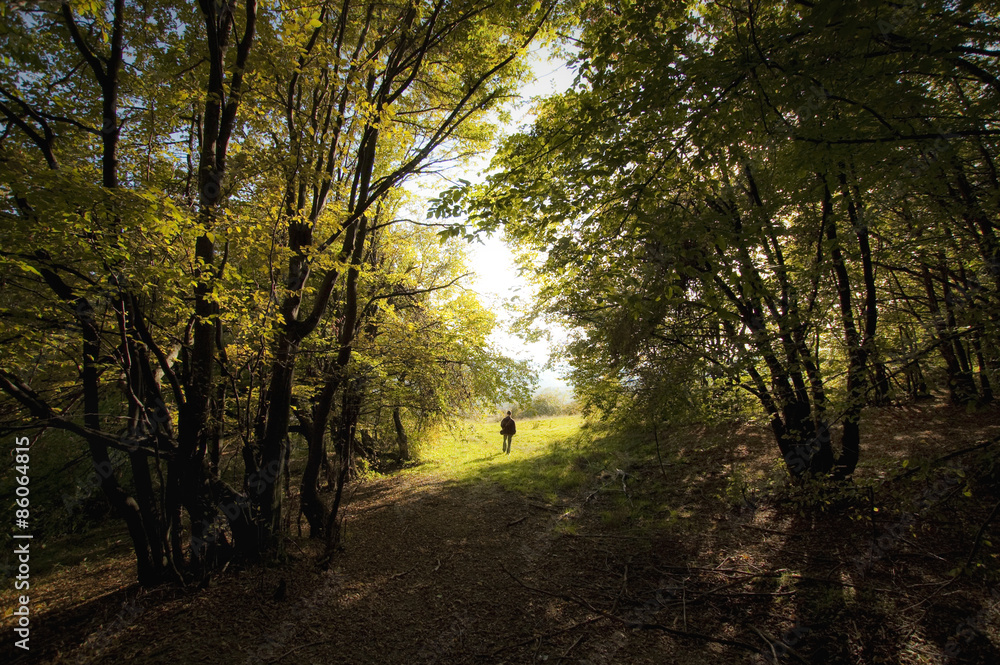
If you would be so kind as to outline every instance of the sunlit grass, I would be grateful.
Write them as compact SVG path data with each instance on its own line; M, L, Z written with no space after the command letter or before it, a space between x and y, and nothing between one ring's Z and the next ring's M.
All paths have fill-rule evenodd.
M462 482L481 480L495 481L507 488L529 494L548 495L577 488L587 479L591 438L586 431L582 417L575 415L518 421L510 455L502 453L502 439L497 422L464 422L438 432L421 446L418 456L423 463L419 470L439 472L451 480Z
M611 442L606 434L590 428L581 416L575 415L519 421L510 456L502 453L502 439L497 422L465 422L433 434L419 449L419 458L422 463L415 472L436 472L455 482L493 481L510 490L552 501L592 484L599 473L628 465L632 448L621 441Z

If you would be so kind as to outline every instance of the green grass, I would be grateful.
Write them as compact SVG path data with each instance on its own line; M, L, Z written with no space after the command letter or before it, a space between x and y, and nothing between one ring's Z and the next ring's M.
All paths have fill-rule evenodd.
M518 421L510 455L503 454L499 424L495 422L465 422L433 434L421 447L418 454L422 464L413 471L422 472L428 471L440 473L450 480L461 483L493 481L510 490L552 501L565 494L572 494L591 483L602 470L628 467L629 460L629 446L609 445L607 438L587 425L581 416L575 415Z

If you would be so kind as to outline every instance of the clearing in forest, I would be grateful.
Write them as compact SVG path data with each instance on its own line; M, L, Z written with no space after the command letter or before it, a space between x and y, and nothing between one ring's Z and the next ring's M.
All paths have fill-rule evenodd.
M835 497L827 511L795 507L796 496L765 484L775 465L769 431L751 424L693 428L661 436L660 456L648 433L614 434L574 417L519 421L511 456L502 455L497 423L466 423L423 445L421 463L395 474L359 482L348 492L345 547L327 573L314 568L319 546L302 537L288 543L288 564L230 571L206 589L138 591L132 564L119 536L92 545L90 556L72 565L53 565L41 576L30 661L12 652L13 662L64 663L540 663L933 663L950 656L953 663L997 663L996 614L986 581L974 569L955 578L949 569L971 552L976 532L990 514L975 465L988 446L954 456L944 465L931 461L998 436L1000 413L970 414L942 405L874 409L866 422L866 458L856 483L867 491ZM932 506L919 502L941 477L954 478ZM948 512L962 509L966 522L948 521ZM879 479L884 468L900 470ZM924 469L900 479L906 469Z

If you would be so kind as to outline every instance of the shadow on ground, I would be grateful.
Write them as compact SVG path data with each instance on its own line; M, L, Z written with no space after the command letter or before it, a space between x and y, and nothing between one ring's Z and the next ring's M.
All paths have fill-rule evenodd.
M325 574L313 567L320 548L306 538L289 543L289 565L236 571L204 591L105 596L104 600L38 612L39 637L61 624L65 639L30 662L67 663L372 663L860 663L999 663L994 599L982 571L950 578L955 560L964 560L981 525L988 539L990 510L997 499L989 478L969 472L948 496L933 493L937 476L956 471L931 465L905 482L878 478L886 463L861 469L858 479L874 488L870 496L858 494L821 513L776 502L744 480L772 469L771 443L765 431L747 426L693 428L661 439L659 455L646 434L638 431L612 441L600 432L556 438L533 451L515 449L511 457L467 448L464 470L426 464L419 470L355 485L345 510L345 549ZM923 452L946 453L918 436L899 439L907 427L930 431L944 423L965 423L951 434L950 451L997 431L998 416L973 420L945 411L893 414L887 410L872 419L893 436L869 436L871 459L903 457L920 466ZM975 561L991 562L992 544ZM949 463L974 465L961 455Z

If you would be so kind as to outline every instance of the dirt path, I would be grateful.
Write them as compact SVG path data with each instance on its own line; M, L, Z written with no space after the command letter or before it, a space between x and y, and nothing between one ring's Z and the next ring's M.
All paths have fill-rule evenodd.
M115 595L85 619L86 640L72 640L44 662L59 663L225 663L259 665L266 663L514 663L541 662L606 663L700 662L690 654L676 662L670 655L676 648L662 634L629 630L578 603L527 589L524 585L592 599L621 597L625 563L636 543L626 538L561 535L558 525L567 507L545 506L487 484L456 485L436 476L408 475L382 479L360 486L349 505L345 549L330 572L320 573L313 568L314 552L292 549L298 560L288 567L240 572L203 591L134 598ZM287 591L280 601L274 597L283 580Z
M939 467L925 481L876 486L879 515L836 510L824 514L779 510L744 495L742 507L720 499L730 482L720 470L739 462L764 464L772 455L766 433L734 428L728 434L693 432L691 445L678 439L665 468L653 457L628 466L629 494L625 495L615 467L589 475L587 483L553 506L481 480L457 483L438 473L408 473L356 485L346 509L345 548L325 574L315 568L319 545L303 538L289 544L290 564L227 573L206 589L137 591L126 543L109 556L95 551L95 561L60 568L35 590L31 659L22 658L5 639L0 663L275 664L574 663L578 665L808 662L828 664L895 662L911 665L940 662L947 646L961 647L953 665L1000 662L994 588L974 574L953 579L947 571L967 556L977 529L994 517L995 475L973 481L967 499L957 472ZM882 437L872 437L871 454L936 456L998 435L1000 411L973 417L953 409L927 408L922 411L887 410L870 421ZM634 501L641 517L621 518ZM934 497L935 511L921 507L920 498ZM537 471L535 457L517 461Z

